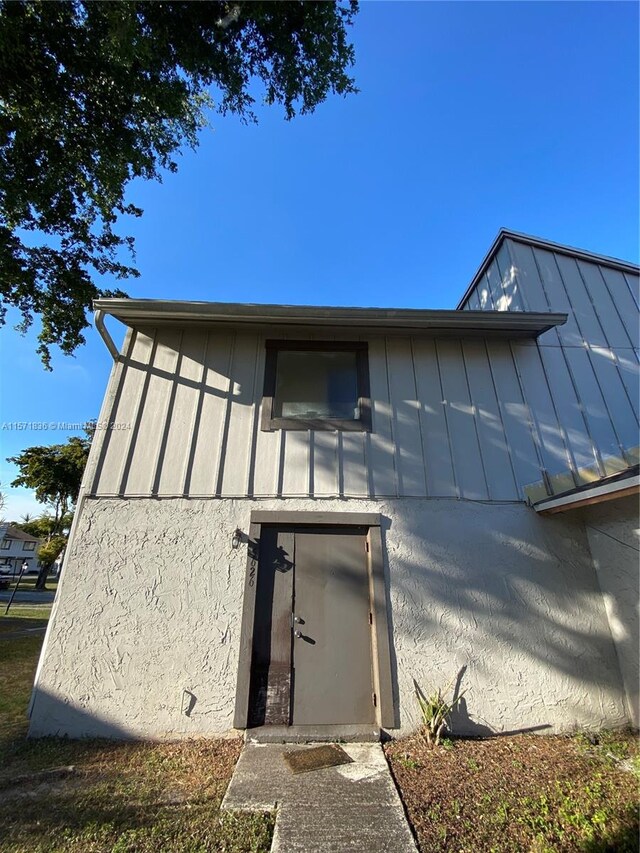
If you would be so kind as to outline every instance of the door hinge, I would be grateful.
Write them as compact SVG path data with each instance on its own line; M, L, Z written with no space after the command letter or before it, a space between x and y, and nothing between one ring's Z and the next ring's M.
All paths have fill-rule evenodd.
M368 540L365 540L365 549L368 554L369 552L369 544Z
M373 693L372 694L372 698L373 706L376 707L377 707L377 697L375 692Z
M369 623L372 627L373 623L373 615L371 611L369 613Z

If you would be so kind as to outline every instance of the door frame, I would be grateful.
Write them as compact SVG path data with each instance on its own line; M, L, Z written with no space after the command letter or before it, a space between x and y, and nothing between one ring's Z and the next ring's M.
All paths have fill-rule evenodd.
M373 513L294 511L251 511L240 640L234 723L235 728L244 730L248 727L253 634L255 616L260 537L263 525L275 526L279 525L309 527L367 527L366 539L368 550L369 604L371 616L372 631L371 653L376 715L376 724L381 728L394 728L396 720L392 684L391 655L384 570L382 539L382 515Z

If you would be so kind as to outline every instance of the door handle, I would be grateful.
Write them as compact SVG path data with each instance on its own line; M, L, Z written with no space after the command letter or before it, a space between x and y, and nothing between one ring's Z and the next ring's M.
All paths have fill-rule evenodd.
M302 638L302 632L298 630L297 629L294 633L294 636L297 638Z

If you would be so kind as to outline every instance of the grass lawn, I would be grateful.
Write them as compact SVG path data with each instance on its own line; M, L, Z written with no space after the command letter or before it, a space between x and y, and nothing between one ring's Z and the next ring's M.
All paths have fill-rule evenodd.
M222 813L219 807L241 748L241 740L199 740L158 744L58 739L26 740L26 709L42 640L42 635L0 640L0 847L4 853L181 853L269 851L275 815ZM630 733L618 732L591 736L555 737L522 735L481 740L458 739L431 750L418 735L388 744L385 750L422 853L636 853L638 849L638 770L640 762L637 738ZM20 621L36 623L38 608L27 606Z
M637 738L629 732L601 732L597 737L521 735L477 740L453 739L436 748L428 748L419 735L386 745L385 750L422 852L454 851L458 853L574 853L635 853L638 849L638 772L640 761Z
M165 851L183 853L269 851L275 816L268 814L232 814L218 809L241 748L241 740L203 740L158 744L58 739L25 740L27 721L25 714L42 639L41 635L0 641L0 847L4 853L138 853Z
M10 633L38 628L46 627L51 611L51 604L12 604L8 615L5 615L5 610L8 602L0 602L0 636L4 633Z

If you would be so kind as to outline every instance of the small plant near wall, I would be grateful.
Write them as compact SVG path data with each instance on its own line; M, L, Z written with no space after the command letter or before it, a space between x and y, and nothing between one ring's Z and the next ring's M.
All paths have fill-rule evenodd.
M423 734L429 746L438 746L444 733L448 727L451 713L459 702L466 691L463 691L449 701L444 698L449 692L455 678L442 691L439 687L427 697L414 679L416 696L420 707L423 723Z

